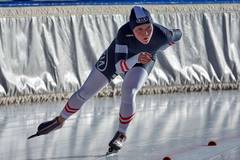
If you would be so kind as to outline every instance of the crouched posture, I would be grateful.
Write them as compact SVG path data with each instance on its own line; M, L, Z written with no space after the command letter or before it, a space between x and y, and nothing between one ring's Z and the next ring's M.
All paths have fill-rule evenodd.
M60 115L53 120L41 124L38 129L37 136L48 133L53 130L61 127L66 119L79 110L85 102L99 91L118 75L121 75L123 78L121 103L119 115L119 128L115 135L109 144L109 152L117 151L122 148L123 143L126 139L126 132L129 124L134 117L136 105L135 100L136 94L143 85L152 69L154 65L157 51L163 50L172 45L181 38L182 34L179 29L174 29L170 30L160 25L153 22L150 13L143 7L136 6L132 8L129 21L120 28L116 37L108 48L99 59L85 82L79 90L72 95L66 104Z

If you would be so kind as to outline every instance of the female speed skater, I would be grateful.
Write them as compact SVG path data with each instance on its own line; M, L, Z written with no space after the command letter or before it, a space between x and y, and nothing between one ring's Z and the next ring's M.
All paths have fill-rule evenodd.
M178 29L168 29L158 24L154 23L149 11L140 6L134 6L131 10L129 21L119 29L116 37L98 60L92 70L87 79L78 91L75 92L70 98L61 112L59 116L50 121L45 122L39 125L37 133L29 138L45 134L62 127L64 123L70 116L78 111L88 99L92 97L104 87L112 80L119 75L123 77L123 81L121 91L121 102L119 114L119 126L117 131L113 138L109 143L109 148L108 153L116 152L120 150L126 140L126 132L129 125L135 114L136 105L135 98L138 92L146 80L153 67L159 50L163 50L172 45L181 38L182 32Z

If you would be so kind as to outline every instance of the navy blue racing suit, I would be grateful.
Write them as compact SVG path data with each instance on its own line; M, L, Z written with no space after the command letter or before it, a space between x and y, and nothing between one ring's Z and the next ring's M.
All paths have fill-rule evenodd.
M153 22L153 32L151 40L148 44L143 44L135 38L132 30L131 30L128 22L121 27L118 32L116 37L102 55L99 59L95 65L97 69L107 77L109 81L110 81L120 74L121 70L117 71L118 66L117 65L120 60L127 60L136 55L142 52L147 52L152 54L152 61L146 64L137 63L132 67L140 66L146 69L147 72L150 73L154 65L156 58L156 54L159 50L163 50L172 45L181 38L182 32L178 29L173 29L171 30ZM126 73L129 69L124 69L124 65L119 64L119 68L122 69L122 74Z

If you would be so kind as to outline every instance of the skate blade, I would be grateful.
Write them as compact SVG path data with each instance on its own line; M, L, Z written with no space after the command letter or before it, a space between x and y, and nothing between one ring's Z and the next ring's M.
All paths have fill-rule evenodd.
M26 139L29 139L39 136L37 133L35 134L30 136Z
M108 156L113 156L117 155L117 151L115 152L107 152L105 156L110 157Z
M112 156L118 153L118 150L111 149L110 148L106 154L106 156Z

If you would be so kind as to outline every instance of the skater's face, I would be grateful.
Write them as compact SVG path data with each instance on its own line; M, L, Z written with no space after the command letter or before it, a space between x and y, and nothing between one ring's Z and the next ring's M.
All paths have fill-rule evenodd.
M134 35L138 41L139 41L144 44L148 44L150 42L153 32L153 25L150 23L146 23L148 24L143 24L135 27L133 30Z

